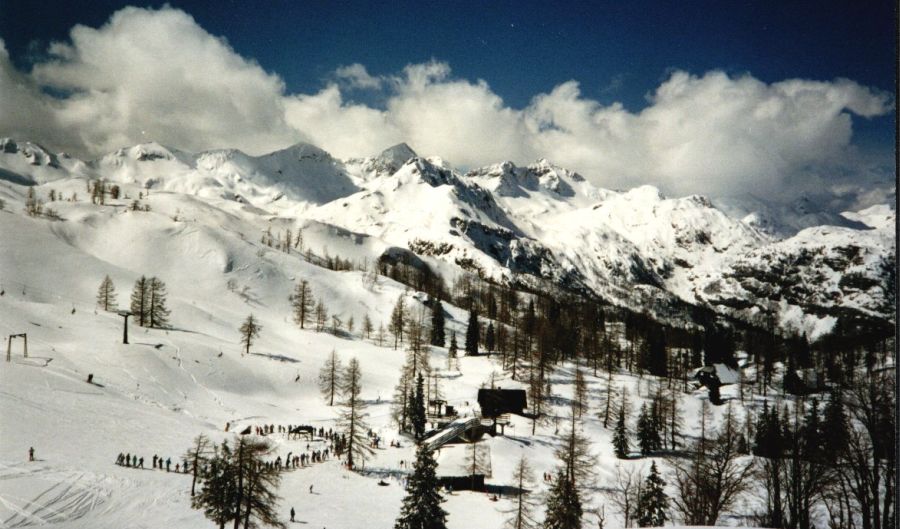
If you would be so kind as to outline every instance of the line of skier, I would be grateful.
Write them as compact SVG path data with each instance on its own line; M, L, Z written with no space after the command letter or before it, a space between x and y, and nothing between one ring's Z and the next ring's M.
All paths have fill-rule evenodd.
M331 452L329 448L321 450L315 450L297 455L292 452L288 452L284 460L280 455L274 460L265 463L268 468L273 468L277 470L286 470L299 468L322 462L328 459ZM308 443L306 448L309 449Z
M119 453L116 459L116 465L141 469L145 468L144 463L144 457L135 455L129 453L125 454ZM159 456L154 453L152 461L152 468L172 472L172 459ZM176 459L174 470L175 473L189 473L188 463L185 459L179 463Z

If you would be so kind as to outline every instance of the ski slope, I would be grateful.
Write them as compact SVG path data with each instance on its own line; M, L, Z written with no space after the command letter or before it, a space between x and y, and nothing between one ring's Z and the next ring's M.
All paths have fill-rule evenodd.
M127 206L147 189L144 181L121 179L123 198L100 206L85 200L85 179L70 176L42 181L33 188L44 198L51 188L66 197L78 192L81 200L49 202L62 220L26 216L23 211L27 186L0 179L0 276L0 334L28 333L28 359L15 341L12 362L0 364L0 527L50 526L64 528L192 528L212 526L189 506L190 476L149 469L153 454L171 458L174 467L197 434L204 433L218 443L251 424L308 424L334 429L338 410L326 405L316 386L318 371L333 349L345 363L353 356L360 361L371 429L385 441L399 440L401 448L378 448L361 473L350 472L333 460L283 474L280 513L295 508L304 526L329 528L392 527L404 495L402 484L415 450L411 440L398 434L390 416L390 400L404 360L404 351L380 346L358 334L365 314L375 325L386 324L397 298L403 294L412 313L424 310L424 295L381 276L374 283L361 271L334 272L311 263L298 251L285 253L259 243L263 231L304 226L304 245L320 255L330 254L372 263L392 242L373 233L344 231L322 222L288 216L290 209L161 187L141 200L151 211L133 211ZM539 477L556 469L554 455L573 391L574 366L566 365L553 373L549 415L532 436L530 420L514 416L503 437L486 438L493 468L488 485L510 485L514 465L523 456L533 464L537 480L533 493L542 498L548 487ZM122 317L96 308L95 291L106 274L115 282L119 307L127 307L132 284L142 275L158 277L167 284L171 328L150 330L130 323L130 345L122 345ZM592 412L586 415L584 428L596 457L596 484L585 504L590 511L606 504L607 528L622 522L601 491L613 481L617 465L649 469L650 458L619 461L612 455L611 435L596 414L607 390L606 374L586 375ZM458 370L446 371L447 349L435 347L429 352L445 399L465 416L476 413L476 393L500 370L495 357L461 357ZM489 494L459 491L447 496L448 526L454 529L501 527L513 505L507 497L492 502ZM357 323L355 332L329 333L300 328L291 320L288 296L301 278L308 281L315 297L326 301L329 313ZM613 387L626 389L634 412L659 381L615 372ZM251 313L262 323L262 334L249 355L241 355L237 327ZM681 394L686 433L691 434L705 391ZM446 303L448 331L464 336L467 312ZM272 436L276 455L305 452L307 442ZM145 457L144 470L115 466L119 452ZM505 388L523 387L503 374L496 379ZM427 258L437 269L453 273L440 260ZM739 414L762 404L757 400L737 409ZM179 155L167 150L171 164L183 163ZM27 462L28 447L34 447L37 461ZM725 518L726 524L742 524L743 518ZM585 526L594 525L593 514L587 514ZM733 387L725 387L723 396L734 396ZM753 510L751 498L741 511ZM714 407L714 419L724 411Z

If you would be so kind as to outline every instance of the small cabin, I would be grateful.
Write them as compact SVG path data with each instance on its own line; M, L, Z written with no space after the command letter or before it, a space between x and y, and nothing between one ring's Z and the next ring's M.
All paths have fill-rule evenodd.
M527 406L527 402L526 391L517 389L513 390L497 388L498 389L479 389L477 398L481 409L481 415L485 418L496 418L505 414L513 414L522 415Z
M491 477L492 472L491 453L489 446L484 443L478 443L474 445L467 443L465 444L444 445L438 450L435 458L437 462L436 476L441 484L454 490L468 490L481 491L485 490L485 477ZM473 451L475 455L474 474L472 462Z

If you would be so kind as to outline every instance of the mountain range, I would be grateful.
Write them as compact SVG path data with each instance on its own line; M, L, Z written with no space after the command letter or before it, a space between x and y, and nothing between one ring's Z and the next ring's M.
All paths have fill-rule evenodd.
M784 208L757 198L711 199L703 196L667 197L650 185L627 190L603 190L576 173L542 159L523 167L508 161L464 171L437 157L423 157L402 143L371 157L341 160L305 142L258 157L232 149L190 153L152 142L124 148L92 160L81 160L63 153L52 153L34 142L0 139L0 179L16 185L50 188L75 181L101 179L154 193L167 192L190 196L206 205L192 220L210 231L225 229L221 216L235 206L257 215L259 230L278 230L296 226L309 233L322 233L322 246L374 261L387 252L412 253L434 270L450 277L464 270L499 282L548 285L597 297L634 310L653 312L660 318L672 317L663 307L675 304L699 305L725 315L817 339L828 334L841 317L888 323L894 319L895 211L887 204L853 212L831 213L804 198Z

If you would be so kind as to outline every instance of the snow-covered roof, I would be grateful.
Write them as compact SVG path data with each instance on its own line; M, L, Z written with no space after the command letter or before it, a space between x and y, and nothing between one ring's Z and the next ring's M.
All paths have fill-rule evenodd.
M468 476L472 474L472 464L473 444L454 444L452 445L445 445L438 450L436 457L438 465L436 472L438 477L449 477ZM491 477L491 454L490 447L485 443L476 443L474 446L476 455L475 474L482 474Z

